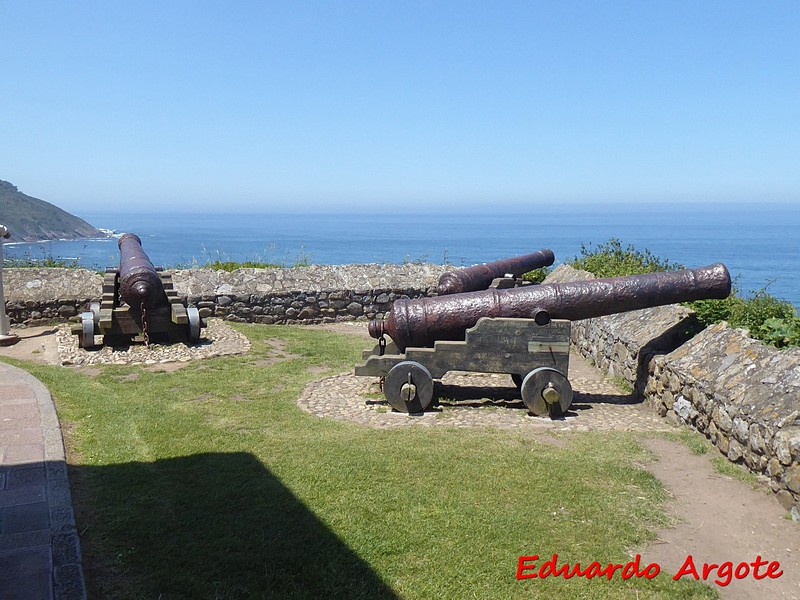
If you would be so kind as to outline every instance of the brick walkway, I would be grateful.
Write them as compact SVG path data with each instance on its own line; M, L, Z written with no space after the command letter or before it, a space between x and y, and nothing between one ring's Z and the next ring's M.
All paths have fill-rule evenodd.
M0 362L0 600L78 600L86 598L78 536L75 527L62 436L51 396L42 383L24 371Z

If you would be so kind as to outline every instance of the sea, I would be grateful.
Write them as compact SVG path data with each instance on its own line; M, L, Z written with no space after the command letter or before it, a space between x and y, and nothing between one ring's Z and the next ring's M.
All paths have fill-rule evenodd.
M169 267L201 266L209 261L258 261L290 266L307 263L326 264L428 262L466 266L551 248L558 264L580 256L583 248L590 249L615 238L634 248L689 267L725 262L741 295L751 296L763 290L800 308L800 204L711 204L697 205L612 204L601 206L555 205L533 206L526 210L505 211L492 208L462 212L413 209L334 214L208 213L187 211L179 214L100 212L88 212L78 215L96 227L116 233L131 232L138 234L153 264ZM36 259L50 257L74 261L82 266L98 269L119 264L116 238L10 244L4 245L7 257Z

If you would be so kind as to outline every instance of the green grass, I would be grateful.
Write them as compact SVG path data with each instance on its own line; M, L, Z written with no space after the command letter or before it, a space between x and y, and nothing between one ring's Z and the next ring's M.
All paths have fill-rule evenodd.
M696 455L715 454L710 459L714 471L721 475L727 476L747 484L757 491L768 492L768 488L760 482L755 474L742 465L733 463L720 453L704 435L683 425L676 431L659 434L668 439L683 443Z
M714 448L710 441L706 439L703 435L696 431L690 429L686 426L683 426L674 431L666 432L659 434L660 436L670 440L682 443L689 448L692 453L696 455L703 455L708 453Z
M329 366L331 373L349 369L357 362L364 342L356 338L297 328L240 325L254 345L250 355L197 362L175 372L154 372L141 367L106 366L93 376L74 370L18 362L46 384L55 398L69 448L70 475L90 597L115 599L352 598L647 598L713 598L716 591L692 581L673 582L665 573L652 580L514 579L519 555L558 556L562 562L628 562L630 551L654 539L654 529L665 524L665 491L656 478L639 466L649 455L630 433L564 434L565 448L538 443L526 434L498 430L439 427L380 430L312 417L296 407L295 400L307 382L321 376L309 367ZM253 364L269 350L266 339L281 337L297 358L263 368Z
M212 253L203 248L203 258L199 259L195 257L188 261L179 263L174 266L175 269L203 268L230 272L244 268L265 268L269 269L293 267L305 267L311 265L311 257L302 247L292 261L285 258L280 260L266 259L258 254L242 260L234 260L226 253L220 250ZM273 246L268 253L272 257L277 251L277 247Z
M42 247L40 247L41 257L35 257L29 251L21 256L4 256L3 265L4 268L71 268L76 269L81 268L78 259L64 259L56 257Z

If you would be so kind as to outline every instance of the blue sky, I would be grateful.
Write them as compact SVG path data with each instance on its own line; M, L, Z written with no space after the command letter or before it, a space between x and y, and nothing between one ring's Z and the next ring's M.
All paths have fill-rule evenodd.
M800 202L800 8L796 2L679 1L493 2L57 2L0 0L0 176L26 192L72 211L107 209L112 202L187 210L223 205L231 210L379 210L392 206L413 210L494 207L534 208L543 202Z

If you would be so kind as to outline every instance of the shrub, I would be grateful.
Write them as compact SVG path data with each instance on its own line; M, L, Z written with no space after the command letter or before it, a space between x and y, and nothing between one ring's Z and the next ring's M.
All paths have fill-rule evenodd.
M647 249L639 251L629 244L624 250L620 240L612 237L607 243L596 246L581 244L581 256L575 256L569 264L574 268L588 271L599 277L612 277L681 269L683 265L666 260L656 256Z
M526 281L538 284L542 283L547 276L553 269L550 267L541 267L541 268L531 271L522 275L522 279Z
M795 316L790 319L770 318L766 319L762 325L758 328L757 335L760 340L779 348L794 346L800 346L800 318Z
M752 338L777 347L800 346L800 320L794 306L767 293L767 286L749 298L742 298L734 287L729 298L696 301L684 304L696 312L698 323L703 327L726 320L731 326L747 329ZM576 256L569 264L575 268L588 271L599 277L610 277L682 269L682 265L655 256L649 250L639 251L629 244L624 250L619 239L613 237L606 243L592 247L581 244L581 256Z

